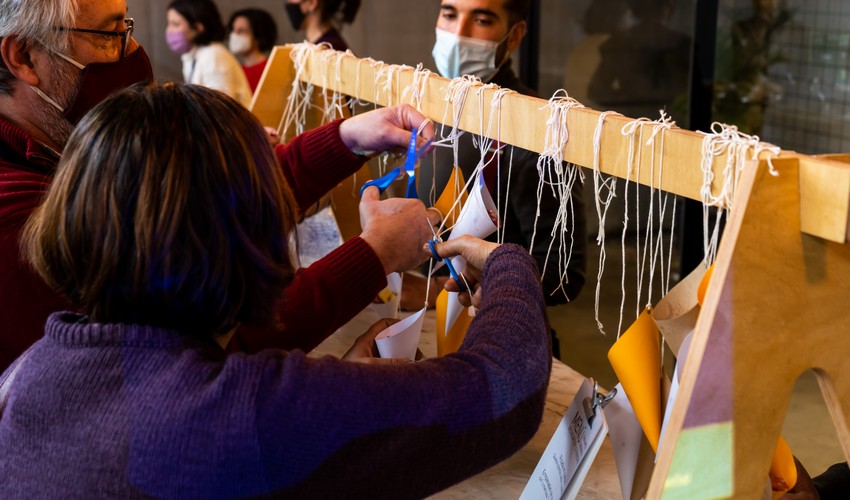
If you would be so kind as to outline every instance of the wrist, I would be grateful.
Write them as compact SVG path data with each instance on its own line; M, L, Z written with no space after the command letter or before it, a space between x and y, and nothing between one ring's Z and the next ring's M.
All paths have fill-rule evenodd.
M366 230L359 237L367 243L378 258L382 265L387 276L396 270L399 265L394 257L393 252L387 250L387 246L383 238Z

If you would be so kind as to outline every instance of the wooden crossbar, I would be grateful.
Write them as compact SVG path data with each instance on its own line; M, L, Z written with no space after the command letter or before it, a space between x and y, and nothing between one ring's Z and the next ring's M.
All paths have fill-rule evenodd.
M412 102L410 94L402 96L414 80L414 68L394 66L392 85L388 86L380 71L388 66L373 61L331 51L309 50L301 77L305 82L382 106ZM850 207L850 165L835 159L801 155L791 152L782 152L781 158L799 158L801 181L803 188L801 232L838 242L847 242ZM634 160L631 181L699 201L703 184L702 153L704 135L678 128L664 132L664 145L657 139L654 146L645 144L652 130L646 126ZM499 137L489 137L538 153L544 150L548 116L547 100L512 93L502 99ZM286 98L295 75L291 54L295 45L275 47L251 108L264 125L278 127L286 106ZM622 133L623 127L634 120L628 117L608 115L602 127L599 166L601 172L623 179L627 178L630 138ZM595 110L573 108L568 114L569 139L563 151L565 161L592 169L594 157L593 138L601 113ZM458 128L477 135L485 135L493 112L491 102L496 90L484 88L470 90ZM450 126L454 125L451 110L446 114L446 94L450 81L433 73L428 78L422 94L420 111L430 119ZM721 154L713 162L714 181L712 192L718 193L727 157ZM494 122L491 135L495 135L498 126Z

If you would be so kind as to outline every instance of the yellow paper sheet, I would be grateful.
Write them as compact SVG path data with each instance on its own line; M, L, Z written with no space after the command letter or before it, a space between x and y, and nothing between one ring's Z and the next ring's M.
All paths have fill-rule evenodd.
M446 335L446 318L448 298L448 292L444 289L439 293L436 303L436 320L437 342L437 350L438 356L443 356L457 351L459 348L465 336L467 330L472 320L467 311L462 311Z
M608 353L609 360L623 387L638 420L653 450L657 452L662 422L661 395L661 367L659 331L651 317L651 312L646 309L611 348Z
M464 190L465 182L463 174L461 170L458 166L454 166L450 177L443 191L434 205L444 217L446 227L450 227L454 225L468 196L467 192ZM461 202L456 205L454 204L460 195Z

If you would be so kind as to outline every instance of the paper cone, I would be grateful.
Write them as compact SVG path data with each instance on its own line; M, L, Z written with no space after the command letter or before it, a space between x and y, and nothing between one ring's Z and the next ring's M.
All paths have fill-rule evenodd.
M705 267L700 265L666 294L653 309L652 317L673 354L678 358L681 345L684 339L695 327L700 310L699 304L697 300L697 291L705 273Z
M711 277L713 272L714 264L712 264L705 273L699 285L697 292L697 300L700 306L704 305L703 304L704 300Z
M447 304L449 300L449 292L442 290L437 299L436 306L437 356L443 356L457 351L461 345L472 319L466 310L462 310L450 328L446 329Z
M609 360L623 387L638 420L654 451L656 452L662 423L661 406L661 367L659 337L659 332L651 317L649 310L645 310L638 318L611 348L608 353Z
M425 308L409 316L403 320L390 326L376 336L376 344L379 352L382 358L404 358L414 360L419 342L424 318Z
M446 226L454 226L467 200L468 195L464 188L466 183L462 171L458 166L454 166L450 177L443 191L434 205L440 212L443 216ZM456 206L455 203L459 196L461 201Z
M386 301L382 303L373 303L369 305L377 315L382 318L398 318L398 312L402 286L402 277L400 273L391 273L387 278L387 287L380 293L378 297Z
M772 461L769 474L773 488L773 498L776 500L789 490L795 486L797 482L797 473L796 464L792 453L789 446L784 437L780 435L778 439L777 446ZM784 488L780 488L775 485L784 483Z

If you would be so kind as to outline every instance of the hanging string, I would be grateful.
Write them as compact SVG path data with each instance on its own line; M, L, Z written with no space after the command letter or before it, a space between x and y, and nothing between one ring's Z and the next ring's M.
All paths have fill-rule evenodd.
M287 98L287 105L277 128L281 138L286 138L291 127L295 128L295 135L302 133L306 122L307 113L311 107L312 95L314 88L312 84L302 81L306 66L306 62L311 51L316 50L314 45L303 43L294 45L290 53L295 73L289 94Z
M624 313L626 293L625 279L626 273L626 241L629 219L629 183L632 177L634 169L634 159L636 146L636 140L640 134L637 144L642 143L642 124L651 121L647 118L640 118L625 125L621 130L622 135L629 137L629 145L627 163L627 174L625 179L624 194L624 220L621 241L622 262L621 285L621 300L617 333L617 339L619 339L622 332L622 326ZM639 180L640 164L641 159L639 155L638 160L638 178ZM636 212L638 221L639 221L639 205Z
M647 228L643 259L649 258L649 277L646 307L652 307L653 286L656 270L660 266L662 275L660 288L662 293L667 293L663 290L664 262L664 256L661 250L663 242L663 223L666 212L667 198L662 196L664 144L665 132L675 127L675 122L662 109L660 118L653 123L651 135L645 145L652 146L652 156L650 178L650 195L649 224ZM650 242L653 236L656 210L655 203L655 191L658 191L658 230L654 245ZM656 137L660 137L660 154L656 154ZM657 182L655 163L659 157ZM670 266L668 261L668 277ZM641 273L641 283L644 277Z
M529 248L533 248L537 235L537 229L544 186L548 185L560 203L550 236L551 238L541 275L545 275L548 267L555 241L559 239L558 259L560 282L559 286L552 294L559 292L566 294L563 285L568 279L567 270L571 259L575 236L574 225L570 222L575 220L572 191L577 178L583 175L575 165L564 163L563 152L569 140L567 121L569 111L574 108L584 108L583 104L568 95L565 90L559 89L541 109L549 109L549 114L543 149L537 163L539 179L537 192L538 204L535 216L534 228Z
M701 168L703 173L703 185L701 189L701 196L703 204L704 250L706 266L713 263L716 256L722 219L728 216L734 208L733 204L740 177L749 162L758 160L763 154L767 154L768 171L772 175L778 175L771 160L781 153L780 148L774 145L761 142L758 136L742 133L734 126L714 122L711 127L711 133L704 133ZM714 195L712 189L715 178L713 168L714 158L726 154L726 163L723 169L719 193ZM710 207L717 207L714 228L710 230ZM749 157L747 152L753 152Z
M597 245L600 249L595 297L595 319L600 333L605 334L604 327L600 319L600 309L601 283L607 256L605 245L605 225L608 211L613 200L616 196L616 177L610 175L603 181L600 169L601 141L601 134L605 119L611 115L623 115L613 111L607 111L600 114L594 134L593 145L594 149L593 166L594 196L598 222L598 229L596 241Z
M429 70L424 68L423 64L420 62L414 70L412 83L403 90L401 100L404 101L410 95L409 104L419 111L422 111L422 101L426 93L428 80L433 73Z

